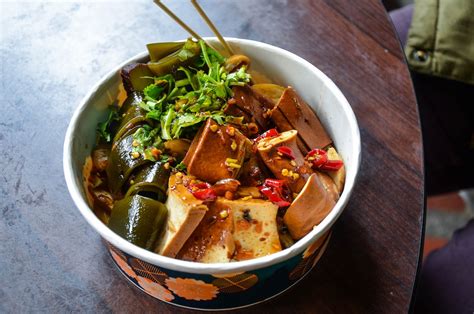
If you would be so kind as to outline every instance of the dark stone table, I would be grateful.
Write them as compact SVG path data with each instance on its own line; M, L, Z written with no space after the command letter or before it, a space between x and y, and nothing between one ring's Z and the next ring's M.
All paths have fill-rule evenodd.
M187 34L174 24L150 1L116 1L77 3L72 1L45 3L1 1L0 6L1 28L0 171L0 312L175 312L182 311L154 300L131 287L114 268L99 237L80 215L68 194L62 173L62 145L68 122L79 101L98 80L120 62L142 51L148 42L186 38ZM422 149L416 104L409 76L397 38L380 2L375 0L289 1L204 1L203 6L225 35L260 40L289 50L312 62L337 83L353 107L361 128L363 155L360 178L348 207L335 226L333 237L327 251L316 268L302 283L283 296L248 311L255 312L405 312L409 309L419 262L423 225L423 178ZM212 35L203 23L199 21L189 2L168 1L201 35Z

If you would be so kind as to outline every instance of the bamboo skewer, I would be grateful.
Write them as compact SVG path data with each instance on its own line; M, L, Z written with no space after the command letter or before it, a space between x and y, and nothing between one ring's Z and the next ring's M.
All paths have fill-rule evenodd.
M204 20L209 27L216 36L221 44L222 44L224 48L229 55L233 55L234 54L231 48L228 44L215 26L204 11L197 1L198 0L191 0L191 2L200 15Z
M195 32L185 23L177 16L165 5L159 0L154 0L154 3L157 5L167 14L177 23L190 34L195 38L197 39L201 39L202 41L202 37L200 36Z
M229 55L233 55L233 52L231 48L225 40L212 22L201 7L196 0L191 0L193 5L199 14L216 36L226 51ZM194 31L176 15L164 4L159 0L153 0L156 5L158 6L169 16L192 36L197 39L202 40L204 39ZM216 50L213 46L206 42L207 45Z

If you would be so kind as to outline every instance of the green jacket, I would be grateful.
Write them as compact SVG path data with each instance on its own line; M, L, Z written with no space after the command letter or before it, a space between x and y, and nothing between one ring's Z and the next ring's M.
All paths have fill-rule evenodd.
M412 23L409 32L405 53L410 67L416 71L474 84L474 0L415 0L415 4Z

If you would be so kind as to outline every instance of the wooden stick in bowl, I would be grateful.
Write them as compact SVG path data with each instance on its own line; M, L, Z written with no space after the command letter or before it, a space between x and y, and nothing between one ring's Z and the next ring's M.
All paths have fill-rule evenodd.
M229 55L233 55L234 54L231 48L228 44L215 26L204 11L197 1L198 0L191 0L191 2L200 15L212 31L215 34L219 41L223 46L226 51Z
M157 5L167 14L177 23L190 34L195 38L197 39L201 39L202 41L202 37L200 36L195 32L185 23L177 16L165 5L159 0L154 0L154 3Z

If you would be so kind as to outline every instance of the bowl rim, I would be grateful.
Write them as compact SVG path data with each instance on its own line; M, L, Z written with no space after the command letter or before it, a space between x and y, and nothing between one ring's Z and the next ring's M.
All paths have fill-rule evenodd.
M90 100L99 92L104 84L115 76L125 65L148 56L147 50L138 54L120 64L101 78L89 91L80 102L73 114L66 132L63 150L63 168L66 184L74 203L88 223L109 243L130 255L155 265L176 271L198 274L222 274L237 273L264 268L288 260L301 252L331 228L346 206L352 192L359 171L361 155L361 146L360 133L355 115L349 103L340 90L331 79L315 66L301 57L282 48L258 41L229 37L225 37L226 41L235 45L253 46L258 49L281 55L308 68L321 79L323 83L336 98L340 104L349 121L348 129L352 137L351 143L354 154L353 166L346 173L346 180L343 192L331 211L320 224L314 227L312 231L289 248L269 255L249 260L227 263L204 263L185 261L160 255L132 244L115 233L97 217L81 194L80 187L75 183L72 158L73 138L81 117L87 107L91 105ZM214 42L218 39L214 37L207 37L203 39Z

